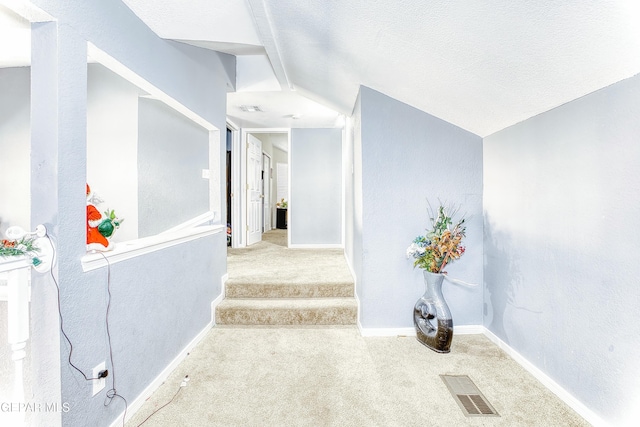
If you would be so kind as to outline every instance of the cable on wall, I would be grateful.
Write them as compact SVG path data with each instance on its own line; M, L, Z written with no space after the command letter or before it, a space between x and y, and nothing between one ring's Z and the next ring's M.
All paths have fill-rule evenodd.
M62 334L69 346L68 361L69 365L82 375L86 381L91 381L101 379L99 378L88 377L85 373L72 362L73 345L67 334L64 329L64 324L61 307L60 287L53 271L54 269L53 267L55 263L57 255L56 248L51 238L48 233L46 236L53 249L52 253L51 268L49 271L57 291L57 301L60 325L60 330Z
M121 395L117 393L116 385L115 368L113 361L113 355L110 330L109 327L109 316L111 304L111 267L108 259L105 255L101 253L107 264L107 285L108 299L105 319L111 367L112 387L107 391L104 406L109 406L114 398L118 397L123 400L125 407L122 423L124 427L128 406L127 400ZM64 324L61 306L60 287L53 271L54 266L57 254L54 243L48 233L46 236L53 250L51 264L50 274L57 291L57 300L60 325L60 330L69 346L68 361L69 365L82 375L86 381L91 381L105 378L103 377L89 377L79 368L72 362L73 345L64 328Z
M112 294L111 293L111 266L107 257L101 252L100 252L107 265L107 287L108 299L105 319L107 336L109 345L109 354L112 372L112 387L107 391L104 406L109 406L111 403L114 397L118 397L123 400L125 407L123 418L123 427L125 424L126 415L128 408L128 402L123 396L117 393L116 384L115 366L114 364L110 330L109 323L109 318Z

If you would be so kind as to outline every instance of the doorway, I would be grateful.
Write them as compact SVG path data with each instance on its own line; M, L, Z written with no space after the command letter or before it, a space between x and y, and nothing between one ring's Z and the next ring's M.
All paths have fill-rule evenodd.
M275 197L283 183L279 183L275 171L279 164L289 164L289 149L290 129L267 129L255 128L253 129L243 129L241 133L242 144L238 144L238 150L233 150L236 146L232 144L232 169L236 164L233 160L234 154L239 153L240 160L237 165L242 169L238 182L234 183L233 178L237 175L233 174L231 186L240 201L238 212L232 212L232 224L241 221L246 225L241 228L235 227L244 237L235 243L235 237L232 241L232 247L244 247L261 241L263 233L268 232L276 227L276 204L281 201ZM286 196L279 198L288 200L288 179L287 182Z

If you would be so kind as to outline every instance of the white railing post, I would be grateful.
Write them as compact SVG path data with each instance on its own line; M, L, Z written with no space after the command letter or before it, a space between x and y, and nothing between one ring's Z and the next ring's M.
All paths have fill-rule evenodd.
M12 398L10 414L4 414L9 416L11 420L11 425L24 425L26 410L26 403L24 385L24 360L26 356L26 345L30 337L30 285L31 269L33 265L33 259L26 255L15 257L0 257L0 273L4 273L6 278L6 286L0 286L0 300L7 300L7 321L8 343L11 348L11 357L14 364L14 377ZM11 231L14 233L38 235L35 244L39 249L39 264L34 266L35 270L41 273L49 271L51 267L53 248L50 241L46 237L46 227L39 225L34 233L26 233L15 226L7 230L7 236Z
M8 271L7 293L8 297L8 342L11 347L14 364L14 399L19 403L24 403L23 360L26 356L25 348L29 337L29 280L30 268L26 267Z
M10 414L4 414L10 418L12 425L23 425L25 417L24 406L25 400L23 363L26 356L26 344L29 339L29 306L30 294L29 283L31 266L26 257L9 261L0 259L0 272L5 272L6 284L0 291L0 299L7 301L7 341L11 348L11 358L14 363L14 374L13 389Z

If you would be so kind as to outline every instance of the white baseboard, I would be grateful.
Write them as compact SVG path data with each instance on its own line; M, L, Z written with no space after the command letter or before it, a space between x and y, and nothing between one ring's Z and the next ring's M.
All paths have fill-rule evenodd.
M127 409L125 422L131 419L151 395L156 391L158 387L164 383L169 376L175 369L186 357L191 351L207 334L213 326L210 321L191 341L183 349L163 370L128 406ZM123 425L122 417L124 413L124 411L111 423L110 427L119 427Z
M400 336L416 336L415 328L412 327L408 328L363 328L361 324L358 321L358 326L363 337L377 337Z
M363 337L374 337L397 336L416 336L416 332L414 327L392 328L363 328L359 321L358 326ZM478 334L482 334L484 330L484 327L480 325L462 325L458 326L454 326L454 335Z
M607 423L561 386L494 334L482 325L463 325L459 326L454 326L454 335L473 334L482 334L486 336L495 344L504 351L542 384L588 422L596 427L610 427ZM362 336L367 337L404 336L416 336L415 328L363 328L358 318L358 327Z
M223 299L226 295L226 282L227 282L229 278L229 274L227 273L226 273L222 276L221 277L221 296ZM218 299L217 297L216 300Z
M212 325L215 325L215 319L216 309L219 304L225 299L226 293L226 283L229 277L228 273L225 273L221 278L221 292L219 296L212 301L211 306L211 321Z
M351 264L347 255L346 250L343 253L347 266L352 278L354 283L354 287L353 291L357 306L357 315L356 317L358 329L362 332L362 327L360 323L360 310L361 304L357 292L357 278L354 270Z
M455 326L454 324L454 335L480 334L484 333L485 328L481 325L463 325Z
M610 425L607 423L566 390L506 343L490 331L483 326L483 334L504 351L526 370L531 374L547 388L588 422L596 427L607 427Z
M340 243L336 244L290 244L287 246L291 249L342 249L345 247Z

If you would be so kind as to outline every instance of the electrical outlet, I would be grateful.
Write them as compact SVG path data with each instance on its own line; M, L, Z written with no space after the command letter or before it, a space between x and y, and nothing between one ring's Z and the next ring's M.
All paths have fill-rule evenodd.
M103 389L105 388L106 384L106 378L100 378L92 380L93 386L93 392L92 396L94 396ZM98 378L100 372L106 370L106 364L107 363L103 362L93 368L92 378Z
M203 169L202 172L202 178L205 179L210 179L210 170L208 169Z

